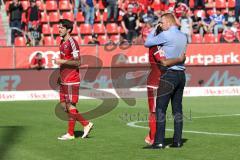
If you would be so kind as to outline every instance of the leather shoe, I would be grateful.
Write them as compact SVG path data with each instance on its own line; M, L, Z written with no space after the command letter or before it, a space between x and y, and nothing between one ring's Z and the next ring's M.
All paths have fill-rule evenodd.
M169 148L180 148L184 145L183 144L179 142L175 142L169 146L171 147Z
M150 147L153 149L164 149L165 148L163 144L154 144Z

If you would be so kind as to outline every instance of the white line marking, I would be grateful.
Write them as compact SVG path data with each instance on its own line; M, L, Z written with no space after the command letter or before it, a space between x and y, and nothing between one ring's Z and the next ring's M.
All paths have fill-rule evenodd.
M206 116L194 117L191 118L195 119L199 119L210 118L223 117L227 117L236 116L240 116L240 114L230 114L228 115L214 115Z
M236 134L224 133L208 132L198 131L187 131L183 130L184 133L188 133L201 134L210 135L225 136L240 137L240 134ZM127 126L131 127L138 128L148 129L148 127L137 125L135 124L141 122L147 122L145 121L133 121L135 122L131 122L127 123ZM175 131L172 129L166 129L166 131Z

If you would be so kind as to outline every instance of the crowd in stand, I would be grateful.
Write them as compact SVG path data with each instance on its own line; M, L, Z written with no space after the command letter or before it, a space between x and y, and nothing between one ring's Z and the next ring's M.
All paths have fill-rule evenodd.
M99 21L106 26L109 23L116 23L121 28L121 32L119 32L120 37L118 42L125 42L137 44L145 42L144 40L152 27L158 22L159 18L164 12L173 12L178 20L179 27L182 32L186 34L189 43L195 43L195 39L196 35L202 39L205 35L213 35L214 42L240 42L240 36L239 14L240 10L240 0L236 0L234 7L217 7L215 2L208 0L205 4L205 0L194 0L192 5L190 0L73 0L69 2L73 5L72 10L76 25L80 26L76 21L79 12L83 13L84 19L84 23L92 26L96 23L97 13L103 14L107 11L107 17L106 21ZM27 32L27 39L26 43L29 45L44 45L42 30L41 11L36 3L36 0L30 0L30 6L25 10L19 0L13 0L9 6L8 11L10 18L10 27L14 27L23 30ZM92 33L92 38L86 43L93 44L104 44L98 41L98 35L96 33ZM14 44L14 38L22 34L17 30L12 30L11 44ZM108 42L103 43L108 43L111 39L111 35L107 34ZM60 0L56 0L58 5ZM41 1L41 3L46 3L46 1ZM102 3L103 8L99 7ZM24 17L21 15L25 12Z

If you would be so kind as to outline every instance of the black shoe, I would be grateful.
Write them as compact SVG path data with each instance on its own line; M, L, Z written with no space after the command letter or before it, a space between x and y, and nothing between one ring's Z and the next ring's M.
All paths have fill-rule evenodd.
M153 149L164 149L165 148L163 144L154 144L150 147Z
M169 148L180 148L184 145L183 144L179 142L175 142L169 146L171 147Z

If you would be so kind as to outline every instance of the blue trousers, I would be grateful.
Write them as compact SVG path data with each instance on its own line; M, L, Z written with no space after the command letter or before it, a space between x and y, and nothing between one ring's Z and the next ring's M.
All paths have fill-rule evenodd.
M157 94L156 109L156 113L157 121L156 126L155 143L158 144L162 144L164 145L165 134L166 118L166 112L168 105L171 99L172 112L174 119L174 131L173 142L180 143L181 143L182 136L183 122L182 101L183 93L185 85L186 80L184 71L177 71L167 70L161 77L159 86Z

